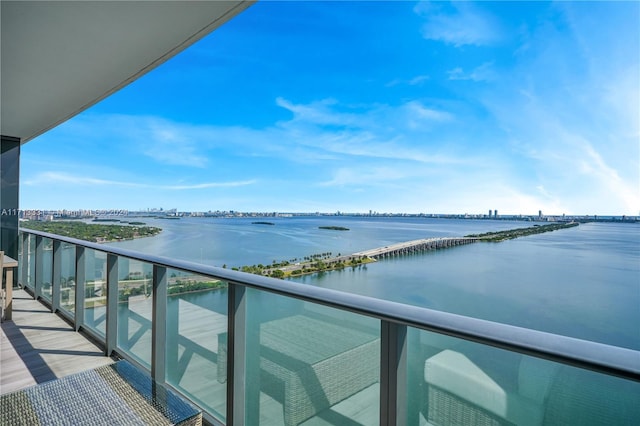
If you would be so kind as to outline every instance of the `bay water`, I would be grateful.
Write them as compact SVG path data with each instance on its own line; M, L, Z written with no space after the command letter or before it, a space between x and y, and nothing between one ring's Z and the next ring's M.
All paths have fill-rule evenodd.
M314 285L524 327L640 350L640 224L586 223L577 227L495 243L478 243L418 254L385 259L363 266L299 277L292 280L304 285ZM300 259L309 255L330 252L334 255L347 254L400 242L423 238L455 236L529 226L533 223L522 221L384 217L311 216L284 218L183 218L176 220L143 218L147 225L161 227L163 231L158 236L109 244L142 252L230 268L276 261ZM207 304L206 298L219 299L210 291L210 296L194 295L194 302ZM346 231L319 229L319 226L338 226L350 228ZM267 220L275 225L256 224Z

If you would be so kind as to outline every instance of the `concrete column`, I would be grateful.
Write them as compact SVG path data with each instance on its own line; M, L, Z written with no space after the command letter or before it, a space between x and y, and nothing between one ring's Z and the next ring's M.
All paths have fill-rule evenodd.
M6 255L14 259L18 260L18 211L19 177L20 139L1 135L0 156L0 176L1 180L0 189L0 250L4 251ZM14 279L18 276L14 273Z

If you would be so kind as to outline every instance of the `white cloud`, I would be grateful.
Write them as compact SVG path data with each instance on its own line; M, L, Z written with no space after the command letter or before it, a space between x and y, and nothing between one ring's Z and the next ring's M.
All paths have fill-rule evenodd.
M144 134L139 142L146 146L144 150L144 154L163 164L186 166L204 168L208 163L208 158L202 154L202 146L200 145L181 129L177 128L167 121L158 119L147 122L148 127L142 130Z
M537 187L536 185L536 190L542 195L547 198L551 198L551 196L550 194L543 185L538 185Z
M430 80L430 75L418 75L408 80L396 79L386 84L387 87L391 87L399 85L422 86L426 81Z
M231 156L235 162L239 158L269 158L298 163L330 164L350 157L397 160L434 164L438 163L457 164L468 162L468 158L438 148L438 140L429 135L440 126L446 126L455 120L455 116L450 112L414 99L398 105L373 104L369 105L344 105L333 98L304 104L277 97L276 105L292 112L294 117L260 129L240 126L218 126L183 123L149 116L91 115L75 119L72 131L62 137L72 137L79 146L92 135L98 135L113 148L122 151L122 164L113 164L109 173L116 174L119 169L126 172L128 181L144 180L144 173L157 174L155 163L186 166L193 166L201 174L222 164ZM167 167L171 178L180 179L184 173L181 168ZM92 128L85 134L76 132L79 127ZM154 162L139 157L141 151Z
M110 169L93 173L91 168L81 168L81 173L74 172L77 168L63 161L64 169L48 173L41 173L43 165L30 166L31 174L26 179L25 188L69 186L90 196L113 197L116 192L119 202L139 196L136 208L150 204L151 194L163 198L157 192L203 191L208 188L257 187L262 182L261 190L251 189L241 192L246 199L257 203L284 196L282 186L293 185L286 193L301 192L300 188L314 187L323 191L331 189L352 193L367 188L372 196L381 188L395 188L396 193L401 193L429 177L431 183L437 180L433 175L448 167L452 170L467 169L477 163L490 164L489 160L479 160L470 152L443 149L431 134L433 129L451 123L455 118L450 112L417 100L395 105L344 105L333 99L302 104L279 98L276 104L294 113L293 117L264 128L200 125L162 120L154 117L90 116L83 119L91 122L93 133L102 135L105 141L116 140L119 149L136 151L149 133L148 129L154 129L154 146L166 143L167 147L178 138L188 141L199 141L190 145L197 154L216 161L216 167L209 165L203 170L166 167L166 176L159 170L155 160L128 155L130 161L114 164ZM227 181L206 181L207 169L220 174L220 165L228 164ZM264 183L270 176L267 170L270 163L277 164L277 172L284 182L273 184ZM186 197L177 195L170 198L173 204ZM329 193L323 195L326 204L334 195ZM105 176L124 176L120 179L105 178Z
M638 138L631 144L623 144L617 149L616 144L635 139L619 137L622 127L604 125L608 112L602 109L598 103L586 106L578 99L562 100L530 90L521 100L498 93L487 103L498 124L509 131L513 141L514 167L521 163L523 170L516 170L520 179L530 180L543 201L562 208L562 213L573 214L636 214L640 209L640 182L638 178ZM528 176L524 170L530 170L535 174Z
M69 184L75 186L101 186L145 189L166 190L172 191L179 190L193 190L213 188L237 187L251 185L257 183L256 179L241 181L217 182L209 182L193 184L175 185L153 184L144 183L128 182L77 175L61 172L52 172L42 172L33 177L22 182L22 184L28 186L60 184Z
M62 132L82 149L90 149L87 144L91 141L110 146L126 145L127 149L123 150L123 155L128 156L121 161L136 159L141 155L151 159L158 165L182 166L200 169L209 166L209 159L205 149L212 141L200 139L201 133L195 132L196 128L184 123L180 123L154 116L137 116L120 114L96 115L88 113L72 120L59 127L55 132Z
M303 122L317 125L340 126L361 126L366 124L362 121L367 118L358 114L339 112L330 108L335 106L339 103L333 99L326 99L306 105L304 104L296 104L280 97L275 100L277 105L290 111L294 114L293 121Z
M407 177L406 171L390 167L381 167L371 168L354 167L352 168L340 168L336 170L331 180L319 183L318 186L358 186L377 187L390 185L394 181L400 180Z
M468 114L449 103L446 108L428 100L409 100L397 105L345 105L332 99L302 104L278 97L276 104L293 113L293 117L263 128L199 125L162 120L152 117L92 117L93 122L102 122L109 138L117 137L120 144L138 146L153 128L154 145L162 146L181 140L197 155L205 158L207 166L197 178L176 173L166 179L151 183L146 176L150 160L139 173L123 164L121 175L114 166L113 173L93 173L84 169L79 173L55 171L25 175L24 187L67 185L77 191L80 186L93 193L107 192L107 188L116 188L115 193L127 194L172 191L171 202L177 202L179 192L221 188L255 187L260 190L233 191L244 205L278 199L284 194L311 188L319 200L308 205L362 206L371 206L380 211L468 212L477 214L496 207L503 213L536 214L540 208L546 214L605 213L601 208L595 211L593 197L616 214L633 214L639 210L638 192L626 174L619 169L620 159L609 154L596 141L603 133L594 132L594 123L576 119L583 111L574 112L573 103L556 103L534 85L521 88L511 85L509 91L497 89L480 100L489 113L489 118L481 123L472 123ZM212 181L202 173L219 170L209 165L215 158L218 163L229 162L237 172L226 180ZM264 184L264 164L276 163L284 184ZM501 138L490 139L474 131L487 125L503 128L508 137L496 132ZM92 131L100 135L102 129L98 125ZM104 176L117 176L121 179L111 179Z
M626 27L633 19L616 15L614 21L605 13L598 17L598 31L593 31L595 16L588 4L571 4L581 12L573 14L571 24L567 25L562 13L563 7L552 6L555 12L549 18L529 28L530 35L527 39L527 49L512 57L514 64L497 79L487 80L491 84L465 91L465 95L471 102L476 101L486 110L487 122L503 130L510 143L503 146L509 153L508 161L512 168L513 187L521 193L530 194L539 201L544 212L554 208L557 213L637 215L640 210L640 100L640 57L638 53L638 27L622 33L637 35L619 43L618 26ZM449 79L477 79L477 72L460 68L449 71ZM600 9L620 11L624 8L599 5Z
M457 2L451 3L451 11L444 11L445 6L431 2L420 2L414 9L416 13L424 18L425 22L422 28L422 34L424 38L439 41L456 46L472 45L481 46L495 44L501 37L499 24L496 19L489 14L479 9L475 4L468 2Z
M188 185L172 185L156 186L154 187L160 189L175 190L189 190L196 189L219 188L223 188L238 187L252 185L256 184L258 181L254 179L250 180L229 182L212 182L196 184Z
M277 104L291 111L297 111L293 120L278 123L277 127L260 132L256 131L254 141L265 141L269 143L258 143L263 149L269 144L282 155L289 155L292 161L307 161L311 159L334 161L342 156L348 156L429 163L453 164L467 162L465 158L445 154L417 142L416 137L424 138L424 134L434 127L454 120L453 114L440 109L427 107L418 101L410 101L398 106L380 105L362 106L351 108L340 104L334 100L301 105L279 98ZM343 112L338 109L354 110L354 112ZM305 148L313 152L303 153Z
M485 62L467 74L461 67L457 67L447 72L449 80L469 80L477 82L483 82L492 81L496 79L496 74L493 68L493 62Z
M412 101L405 104L404 107L408 113L409 117L409 121L413 127L419 125L419 123L432 122L447 122L453 120L453 116L448 112L432 108L425 107L424 105L417 101Z
M410 85L420 85L426 81L430 79L431 78L427 75L420 75L411 79L408 83Z
M96 178L88 176L84 176L74 175L62 172L52 172L42 172L32 177L28 178L22 182L23 185L32 186L36 185L60 183L76 185L109 186L116 186L136 188L144 187L144 185L137 183L125 182Z
M584 147L585 156L582 160L583 168L583 172L588 175L592 175L598 181L613 195L624 205L624 211L633 212L640 211L640 192L638 192L638 181L636 181L636 188L634 189L632 184L627 183L619 176L618 172L607 164L599 153L585 140Z

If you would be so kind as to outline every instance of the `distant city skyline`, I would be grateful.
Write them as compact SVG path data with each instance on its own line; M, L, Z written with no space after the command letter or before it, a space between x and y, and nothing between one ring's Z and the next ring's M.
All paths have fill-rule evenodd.
M22 146L20 209L76 209L81 208L141 210L149 206L170 206L184 211L309 212L392 212L487 215L488 210L504 215L640 215L640 2L263 2L256 4L168 62L88 110Z
M20 219L35 220L49 220L83 218L154 217L277 217L282 218L298 216L344 216L367 217L416 217L439 218L500 219L551 220L591 220L615 218L632 221L640 221L640 216L626 215L605 215L585 214L565 215L567 214L545 215L540 211L536 214L527 214L529 213L498 215L497 210L487 213L426 212L412 213L397 211L393 212L363 211L354 211L350 212L338 211L293 212L283 211L253 211L219 210L197 211L183 210L175 208L167 209L161 207L137 210L115 209L92 209L88 208L72 209L55 209L1 210L0 215L18 215Z

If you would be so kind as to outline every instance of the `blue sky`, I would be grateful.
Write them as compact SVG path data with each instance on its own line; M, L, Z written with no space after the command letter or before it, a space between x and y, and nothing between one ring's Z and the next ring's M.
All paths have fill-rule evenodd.
M265 2L260 2L168 62L92 108L22 147L20 204L22 209L147 209L270 211L481 213L497 208L501 214L640 214L640 2L513 2Z

